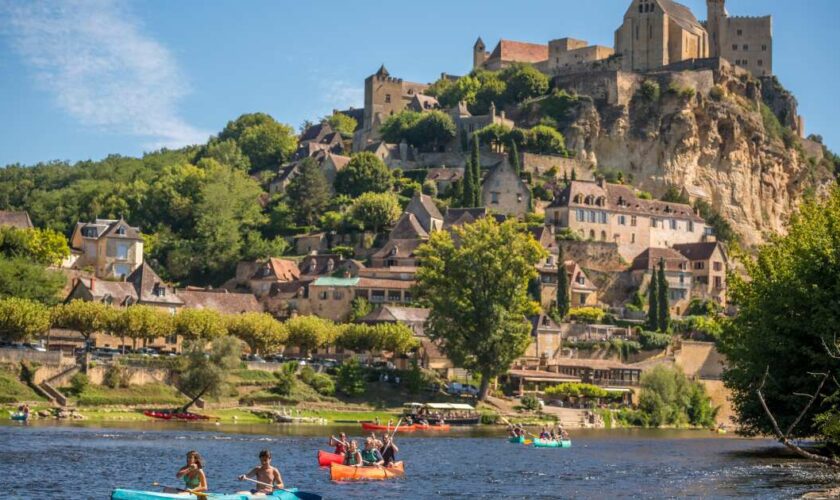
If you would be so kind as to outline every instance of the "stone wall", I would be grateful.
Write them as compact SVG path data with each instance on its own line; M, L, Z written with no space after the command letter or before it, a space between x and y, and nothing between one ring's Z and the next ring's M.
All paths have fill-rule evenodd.
M561 240L558 244L563 250L565 259L569 260L573 260L586 270L590 269L598 271L612 271L621 270L627 267L627 263L623 261L618 251L618 245L611 242L603 242L583 241Z
M21 361L35 362L44 365L67 365L75 363L74 357L70 355L66 355L62 352L58 351L45 352L41 352L29 349L12 349L0 348L0 363L18 363Z
M564 172L570 177L573 169L576 175L577 180L594 180L592 166L586 162L573 158L568 158L556 155L546 155L524 152L520 154L520 164L524 172L528 172L537 175L544 175L549 170L553 168L557 168L557 178L561 179Z
M127 375L129 385L144 385L152 383L168 383L170 380L170 371L163 369L143 367L124 366L123 369ZM89 369L87 374L91 384L101 385L107 372L111 367L108 365L97 365Z

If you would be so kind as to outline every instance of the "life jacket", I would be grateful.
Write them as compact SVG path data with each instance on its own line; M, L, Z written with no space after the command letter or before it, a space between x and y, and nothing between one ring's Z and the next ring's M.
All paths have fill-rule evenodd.
M354 465L358 465L356 458L357 455L356 452L350 453L348 452L345 456L344 461L344 465L348 465L350 466Z
M378 462L381 458L381 455L377 449L366 449L361 451L363 462L372 463Z

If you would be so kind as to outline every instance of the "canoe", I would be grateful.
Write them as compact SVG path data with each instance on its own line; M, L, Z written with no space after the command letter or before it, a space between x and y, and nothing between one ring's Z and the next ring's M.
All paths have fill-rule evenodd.
M536 438L533 441L533 446L537 448L571 448L571 440L559 440L561 441L553 440L547 440Z
M170 499L185 500L189 500L201 498L209 500L240 500L263 499L269 498L277 500L296 500L303 497L310 499L315 497L320 498L319 496L301 492L301 496L297 495L299 489L295 488L284 490L276 490L273 494L268 496L262 495L260 496L248 494L227 494L209 493L205 496L198 497L192 494L167 493L135 490L119 489L113 489L111 496L111 500L166 500Z
M16 412L17 413L11 413L10 418L15 421L25 421L27 420L29 416L28 414Z
M430 425L418 424L414 424L415 430L422 431L450 431L451 429L450 424ZM402 430L402 427L399 429Z
M196 420L209 420L210 417L189 412L182 412L176 413L165 411L159 411L149 410L143 412L145 416L157 419L168 420L174 419L179 420L193 421Z
M319 450L318 453L318 462L320 467L327 467L334 463L343 463L344 458L344 454L337 454Z
M354 481L383 480L402 477L404 476L404 463L400 461L389 467L363 467L349 466L333 463L330 467L330 479L334 481Z
M362 422L361 425L363 430L378 431L376 430L382 431L393 432L395 428L395 425L390 426L386 425L376 424L372 422ZM399 432L412 432L418 429L414 425L400 425Z
M511 437L509 438L509 442L513 443L524 444L527 437L523 436L518 436L516 437Z

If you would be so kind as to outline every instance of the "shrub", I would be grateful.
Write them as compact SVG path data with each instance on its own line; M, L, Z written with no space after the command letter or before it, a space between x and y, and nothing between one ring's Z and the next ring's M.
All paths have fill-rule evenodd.
M599 398L604 398L609 395L608 391L593 384L570 382L566 382L549 387L545 389L546 396L559 397L576 397Z
M110 388L125 387L129 387L129 377L127 372L121 365L114 364L109 367L103 378L103 384Z
M646 331L642 331L639 335L641 345L643 350L652 350L663 349L668 346L671 341L671 335L665 333L661 333Z
M651 80L647 80L643 82L639 90L639 94L645 99L650 102L658 101L660 97L660 87L658 83Z
M337 376L336 389L341 392L349 396L358 396L364 393L365 389L364 370L354 358L343 363L337 370Z
M689 99L694 97L696 92L694 88L690 87L685 87L681 86L675 82L670 82L668 89L668 93L672 94L684 99Z
M297 382L297 374L298 362L289 362L283 364L275 373L275 377L277 378L277 382L272 391L273 392L280 395L287 396L293 392Z
M564 228L557 232L555 237L558 241L562 240L575 241L580 241L583 239L580 234L571 229L567 227L568 228Z
M601 322L606 314L604 310L596 307L582 307L578 308L572 308L569 312L569 318L574 321L577 321L589 324L596 324Z
M532 411L539 411L540 407L537 397L532 394L527 394L522 397L520 401L522 406L525 410Z
M484 425L492 425L497 423L498 418L498 414L494 413L482 413L480 416L480 423Z
M332 396L335 392L335 384L331 378L328 375L319 373L314 373L307 383L311 387L319 394L325 396Z
M73 393L77 395L81 394L89 385L89 380L88 376L84 373L78 372L70 379L70 383Z
M725 88L720 85L714 85L709 93L709 97L713 100L717 101L721 101L725 95Z

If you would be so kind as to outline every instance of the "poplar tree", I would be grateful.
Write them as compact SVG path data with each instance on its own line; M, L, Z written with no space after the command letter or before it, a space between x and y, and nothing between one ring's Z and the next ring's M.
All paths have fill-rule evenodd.
M569 280L565 270L563 249L559 248L557 267L558 265L557 278L556 305L558 314L562 319L568 314L570 306Z
M659 268L657 276L657 288L659 305L658 303L658 321L657 321L659 328L662 332L666 332L668 330L670 323L670 311L668 295L669 295L669 288L666 280L664 267L665 265L664 259L660 257Z
M481 169L478 133L474 133L472 147L471 156L473 183L473 204L470 206L477 207L482 206L482 202L481 195L482 191L481 186L481 175L480 173Z
M468 158L465 167L462 187L461 192L461 200L460 205L465 208L474 207L474 195L475 191L474 186L474 180L472 162L471 158Z
M510 146L508 158L510 163L514 170L517 176L521 176L521 167L518 153L516 143L513 141L511 141Z
M658 331L658 321L659 315L658 311L659 297L657 289L657 284L658 280L656 274L655 267L651 273L651 278L648 291L648 317L647 326L650 331Z

